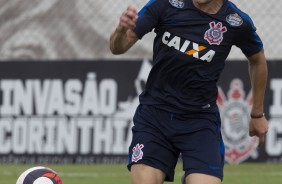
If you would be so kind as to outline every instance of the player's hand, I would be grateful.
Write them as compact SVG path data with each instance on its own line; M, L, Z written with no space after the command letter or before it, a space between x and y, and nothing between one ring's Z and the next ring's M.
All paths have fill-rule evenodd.
M252 136L257 136L259 138L259 142L260 144L264 143L265 139L265 136L268 130L268 122L265 117L260 118L256 119L251 118L249 125L249 135Z
M117 29L121 30L119 31L124 31L124 32L128 30L129 29L133 29L135 28L138 16L137 15L137 11L133 6L129 6L122 14L120 17L120 19L119 24Z

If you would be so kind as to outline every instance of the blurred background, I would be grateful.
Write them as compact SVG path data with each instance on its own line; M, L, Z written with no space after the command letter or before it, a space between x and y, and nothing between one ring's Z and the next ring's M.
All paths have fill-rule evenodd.
M149 34L143 38L141 42L124 55L120 56L113 56L109 51L108 46L108 42L110 34L115 28L118 22L120 14L126 9L128 5L132 5L139 9L145 5L148 1L144 0L134 1L130 0L44 0L0 0L0 18L1 22L0 31L0 39L1 43L0 60L27 59L35 60L94 59L129 59L152 58L152 37L154 37L154 33ZM281 45L282 36L280 20L282 16L281 8L281 2L272 0L250 0L246 1L238 0L232 0L237 6L249 14L252 18L257 28L258 33L265 44L265 49L268 59L280 59ZM240 50L234 48L230 54L229 59L240 59L244 58Z
M0 183L14 183L19 174L28 168L37 165L45 165L57 170L67 184L83 184L95 182L103 184L116 182L129 183L129 174L126 169L128 147L131 137L132 118L138 103L138 96L142 91L151 67L152 51L154 32L148 34L125 54L117 56L112 55L109 49L109 37L118 24L120 14L131 4L139 10L146 4L147 0L9 0L0 0L0 140ZM265 51L269 66L269 77L265 99L265 114L271 125L264 144L258 146L258 139L248 137L248 124L250 109L252 105L252 96L246 59L238 48L233 47L218 85L219 90L218 103L222 117L222 132L225 143L226 157L226 183L233 184L245 183L263 184L267 183L280 184L282 180L282 69L282 36L281 31L282 1L266 0L231 0L241 9L250 15L264 44ZM182 175L181 166L177 166L176 183L179 183ZM240 94L240 98L233 98L235 93Z

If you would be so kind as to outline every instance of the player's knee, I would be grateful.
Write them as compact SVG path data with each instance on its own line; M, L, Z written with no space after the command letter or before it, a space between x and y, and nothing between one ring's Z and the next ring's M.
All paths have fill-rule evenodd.
M221 184L221 179L217 177L211 175L196 173L192 173L185 177L183 176L182 180L182 184Z
M165 173L158 169L151 167L147 165L141 164L135 164L131 166L131 176L132 184L162 184L164 181L165 177Z

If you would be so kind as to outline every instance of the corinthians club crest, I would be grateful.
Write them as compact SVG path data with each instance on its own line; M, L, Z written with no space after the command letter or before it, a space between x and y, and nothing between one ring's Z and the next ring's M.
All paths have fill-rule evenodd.
M237 79L233 79L230 84L230 88L227 94L227 99L220 87L218 90L219 91L218 95L217 102L221 112L222 128L222 134L225 145L225 160L229 163L237 164L246 160L251 157L252 158L257 158L258 154L256 149L258 145L259 141L257 137L249 137L249 116L253 100L251 91L245 100L245 93L243 89L243 84L241 80Z
M223 33L227 32L227 28L224 26L223 26L221 22L215 23L214 21L209 23L210 29L209 29L205 32L204 39L209 42L210 45L219 45L223 40Z
M134 148L133 146L132 153L132 162L137 162L137 161L142 159L143 155L143 151L141 150L145 147L144 146L143 144L137 144Z

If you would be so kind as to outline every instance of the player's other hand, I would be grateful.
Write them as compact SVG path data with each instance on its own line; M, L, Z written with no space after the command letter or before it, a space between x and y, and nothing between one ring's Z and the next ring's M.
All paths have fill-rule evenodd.
M249 126L249 135L252 136L257 136L259 138L259 142L260 144L264 143L265 139L265 136L268 130L268 122L265 117L264 117L257 119L253 119L253 117L250 121Z
M129 29L133 29L135 28L138 16L137 15L137 11L133 6L129 6L122 14L120 17L119 26L118 24L118 29L121 31L127 31Z

